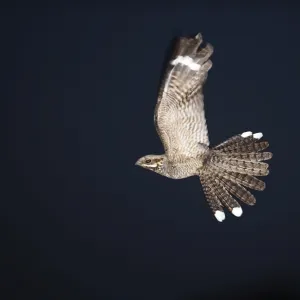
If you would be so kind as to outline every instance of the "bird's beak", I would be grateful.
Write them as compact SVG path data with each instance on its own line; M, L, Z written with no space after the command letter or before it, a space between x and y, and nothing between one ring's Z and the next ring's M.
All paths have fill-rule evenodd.
M140 159L136 161L135 165L138 166L140 165Z

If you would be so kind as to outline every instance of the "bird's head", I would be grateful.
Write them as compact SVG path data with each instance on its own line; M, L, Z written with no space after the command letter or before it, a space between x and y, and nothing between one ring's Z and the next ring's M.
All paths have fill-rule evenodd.
M165 155L147 155L145 156L140 158L135 164L136 165L163 175L163 170L165 158L166 158Z

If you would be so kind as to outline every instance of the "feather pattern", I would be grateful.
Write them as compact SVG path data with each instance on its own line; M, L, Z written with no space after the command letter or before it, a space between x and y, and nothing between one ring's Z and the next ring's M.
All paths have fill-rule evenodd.
M248 140L250 143L250 139L244 138L239 134L240 135L236 135L226 140L220 144L214 147L213 148L213 149L218 150L223 152L224 151L229 147L233 146L234 145L238 145L240 143L246 143Z
M223 204L231 211L232 211L232 209L236 207L240 207L239 203L230 195L225 187L219 179L218 177L215 177L214 181L211 183L213 190L215 194L222 203Z
M254 153L256 152L251 152L249 153L231 153L226 155L226 159L234 158L238 160L254 162L258 162L268 160L272 158L272 153L270 152L262 152Z
M237 199L248 205L255 205L256 199L247 188L260 191L265 189L266 184L255 176L266 176L269 172L269 165L265 161L272 159L272 152L263 152L270 144L266 141L261 141L262 133L253 133L249 131L235 135L216 146L210 148L204 109L203 87L212 66L210 58L213 52L213 47L209 44L202 48L202 34L198 34L192 38L183 37L179 38L161 84L155 109L154 118L156 129L164 147L165 153L160 155L148 155L139 159L136 164L162 175L174 179L179 179L194 176L199 176L207 202L218 221L222 222L225 218L224 206L233 214L239 218L242 214L242 209Z
M223 177L244 186L250 188L254 190L262 191L264 190L266 185L265 184L263 181L253 176L247 174L237 173L229 171L223 170L218 169L217 171L220 175L221 173Z
M258 165L259 163L254 164L256 165L251 166L243 165L247 162L241 161L235 161L238 163L231 163L226 160L227 159L223 160L216 156L212 156L214 157L211 160L212 164L217 167L221 168L227 171L230 171L245 174L257 176L265 176L269 174L269 172L267 168L263 165Z
M233 181L219 175L216 175L216 178L218 178L220 182L225 188L229 192L236 197L245 203L249 205L254 205L256 202L256 200L254 196L247 190L243 187L237 183Z
M197 155L202 151L198 143L208 146L209 144L204 108L202 88L207 76L207 74L212 65L209 59L213 51L212 45L208 44L203 48L199 48L202 42L202 37L199 33L195 38L180 38L177 44L175 52L167 70L166 74L159 92L158 100L155 111L155 119L156 128L164 146L166 155L172 160L179 154L188 157ZM202 153L207 148L204 147Z
M269 143L265 141L261 142L257 142L250 137L247 137L247 138L239 140L235 143L234 143L228 145L224 145L221 149L217 149L215 150L220 150L221 152L230 153L234 152L239 153L248 153L261 151L265 149L269 146Z
M253 176L267 176L269 164L263 162L272 158L272 152L257 152L264 149L268 146L268 142L260 142L258 138L254 138L253 134L250 131L245 138L241 135L236 135L214 148L207 157L205 167L200 174L200 178L209 178L204 181L205 186L209 186L209 195L205 192L206 197L209 197L209 206L214 208L213 213L219 207L215 201L218 201L226 206L233 214L237 215L233 208L240 209L240 215L242 210L236 205L238 204L232 196L248 205L254 205L256 201L255 197L245 188L249 188L261 191L265 189L265 183Z
M220 211L223 212L223 209L221 201L218 198L214 190L214 185L213 187L214 180L208 175L204 176L201 176L200 179L203 189L205 195L208 203L214 214L216 211Z

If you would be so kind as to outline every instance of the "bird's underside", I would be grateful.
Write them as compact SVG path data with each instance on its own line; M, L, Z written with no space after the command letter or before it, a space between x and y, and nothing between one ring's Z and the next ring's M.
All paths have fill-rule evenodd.
M268 146L268 142L261 140L263 134L248 131L234 136L217 146L210 148L204 111L203 94L203 85L206 80L208 72L212 65L210 58L214 48L208 43L205 48L200 48L203 39L199 33L195 38L189 38L183 37L179 39L160 88L157 105L155 111L155 123L157 131L162 141L165 151L164 155L147 155L139 159L136 164L164 176L175 179L180 179L192 176L199 176L207 200L217 220L221 222L225 219L224 206L233 214L238 217L242 215L242 209L236 198L249 205L254 205L256 201L254 196L245 188L261 191L265 189L265 183L255 177L268 175L268 164L263 162L272 158L272 152L263 152Z

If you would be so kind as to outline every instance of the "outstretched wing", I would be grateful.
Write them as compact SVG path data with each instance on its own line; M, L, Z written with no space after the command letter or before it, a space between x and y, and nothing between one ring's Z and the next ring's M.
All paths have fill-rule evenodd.
M200 33L195 38L180 38L177 44L172 58L167 69L165 77L160 88L158 100L155 111L155 122L156 128L164 146L166 155L170 158L174 157L175 155L192 156L199 154L199 143L209 146L209 142L204 110L203 95L203 85L207 77L208 72L212 65L212 63L209 59L213 51L212 45L208 44L204 48L199 49L203 39Z

